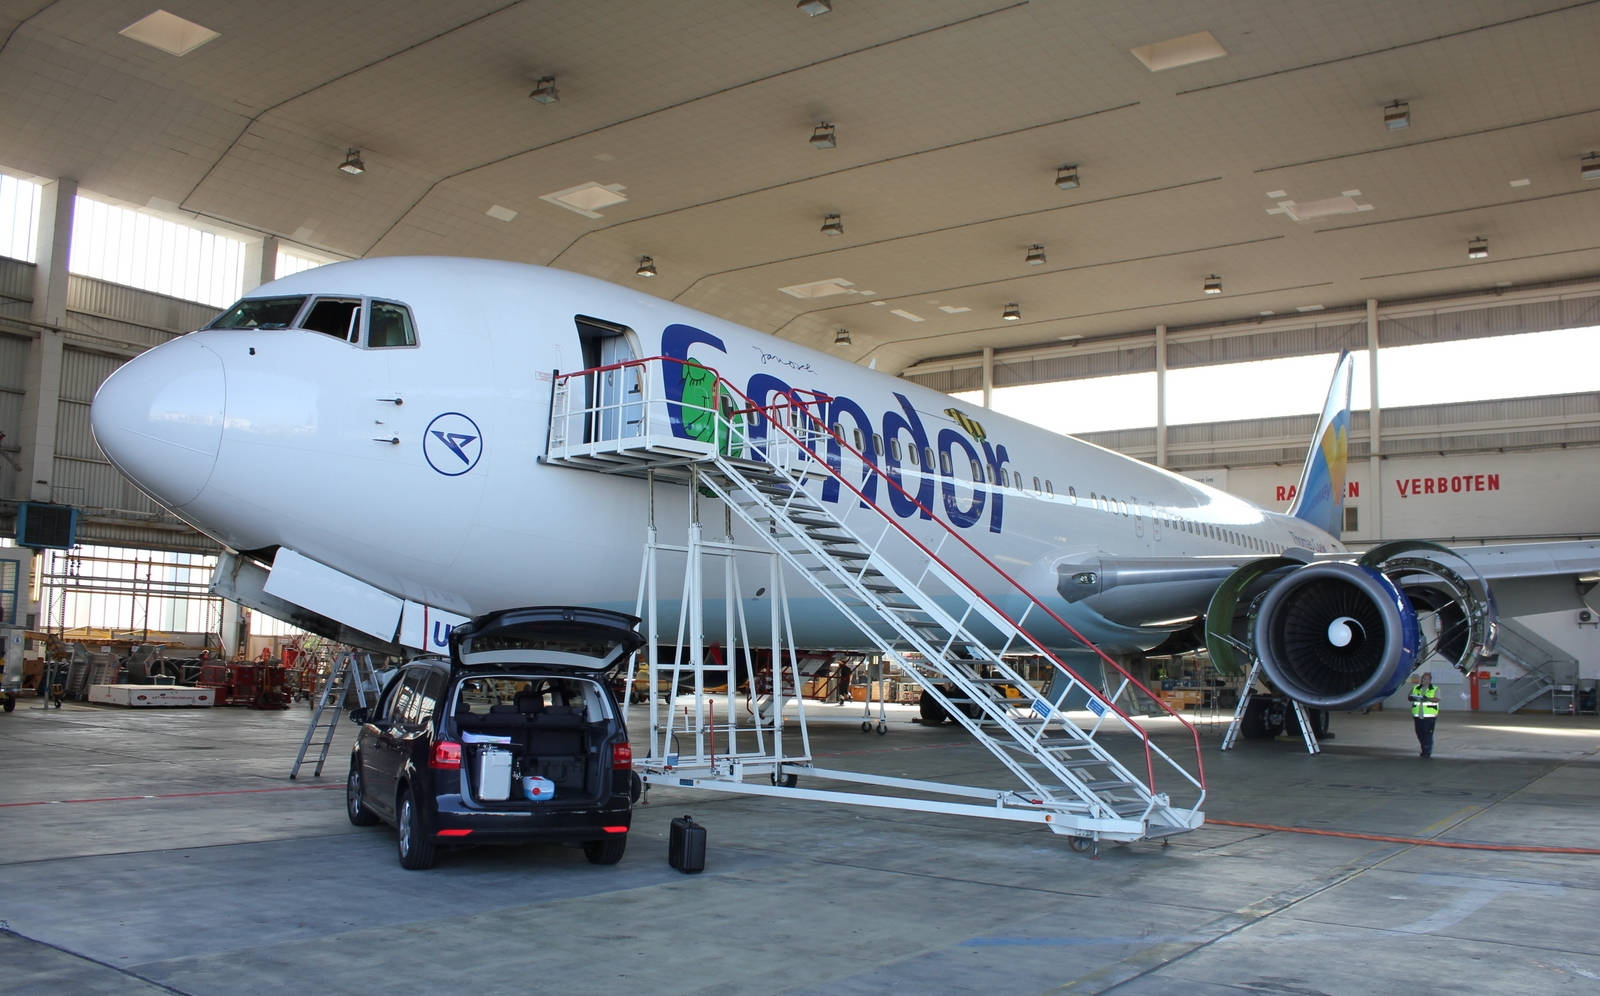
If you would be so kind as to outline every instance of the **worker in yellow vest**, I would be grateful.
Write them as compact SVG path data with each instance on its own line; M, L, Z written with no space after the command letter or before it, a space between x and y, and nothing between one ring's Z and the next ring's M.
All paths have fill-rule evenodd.
M1411 689L1409 697L1412 707L1415 731L1419 744L1421 757L1430 757L1433 749L1434 730L1439 710L1438 688L1433 684L1431 672L1424 672L1416 684Z

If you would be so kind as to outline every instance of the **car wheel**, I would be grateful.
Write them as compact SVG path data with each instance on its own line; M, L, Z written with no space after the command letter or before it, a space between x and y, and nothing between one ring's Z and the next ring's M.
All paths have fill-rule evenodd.
M599 865L611 865L620 861L626 849L627 836L618 834L600 840L586 841L583 846L588 862Z
M379 820L365 805L363 799L363 782L359 762L353 762L347 780L347 815L351 824L358 826L369 826L377 824Z
M408 786L402 792L397 811L398 850L400 866L409 870L424 870L432 867L436 857L436 848L434 842L426 836L420 824L420 814L411 790Z

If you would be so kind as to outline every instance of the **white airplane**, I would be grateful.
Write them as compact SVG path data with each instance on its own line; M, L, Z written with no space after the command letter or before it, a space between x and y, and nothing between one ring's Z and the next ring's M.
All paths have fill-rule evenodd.
M1424 543L1386 545L1359 558L1340 545L1352 359L1342 357L1290 512L1272 512L1179 475L628 288L533 265L453 258L396 257L331 264L260 286L204 328L147 351L109 376L93 401L92 428L107 457L147 495L227 548L215 590L343 642L442 651L451 623L498 608L535 604L581 604L634 612L646 512L646 483L632 478L580 472L544 461L557 385L580 387L593 408L573 425L587 438L650 437L742 447L754 459L781 434L759 409L789 405L791 423L814 417L838 434L818 439L816 458L837 470L807 485L839 508L859 500L843 481L930 545L947 530L958 534L1086 637L1116 656L1208 644L1219 667L1236 672L1258 654L1274 687L1322 709L1353 709L1388 696L1432 652L1465 671L1492 641L1493 604L1485 583L1596 574L1600 553L1592 542L1449 550ZM802 594L791 601L797 643L822 650L864 646L860 633L822 599ZM1050 620L1031 630L1048 644L1074 652L1077 639ZM1020 604L1016 591L980 591L1004 609ZM661 592L663 614L677 613L678 591Z

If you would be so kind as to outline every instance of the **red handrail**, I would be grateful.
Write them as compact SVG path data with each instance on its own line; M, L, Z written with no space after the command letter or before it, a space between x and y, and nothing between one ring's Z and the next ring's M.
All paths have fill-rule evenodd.
M699 362L663 355L634 359L556 376L556 380L663 361L710 371L717 383L749 406L733 414L761 413L770 426L774 426L909 541L963 585L988 608L1022 634L1034 648L1123 719L1128 727L1137 732L1143 740L1149 789L1155 793L1154 769L1149 734L1114 702L1104 696L964 578L879 505L769 413L788 406L801 411L829 437L860 459L864 467L876 474L1031 603L1036 606L1082 644L1181 723L1191 733L1196 757L1196 780L1203 792L1205 788L1203 757L1196 728L1059 615L941 519L924 506L899 483L813 415L795 395L812 394L816 404L831 400L831 396L816 391L792 389L781 393L786 403L761 407L713 368Z

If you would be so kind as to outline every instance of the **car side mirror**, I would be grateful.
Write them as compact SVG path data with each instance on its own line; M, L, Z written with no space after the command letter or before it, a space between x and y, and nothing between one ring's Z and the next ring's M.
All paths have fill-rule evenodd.
M352 722L359 724L364 724L367 720L367 709L364 707L359 707L354 709L350 710L349 716Z

